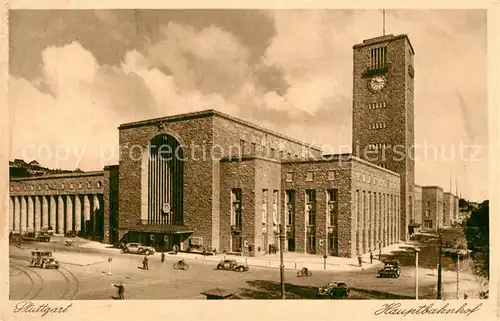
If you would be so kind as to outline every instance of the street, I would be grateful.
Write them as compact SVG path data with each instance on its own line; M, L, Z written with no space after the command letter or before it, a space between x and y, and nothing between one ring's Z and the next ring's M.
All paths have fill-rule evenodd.
M60 243L24 243L21 249L14 246L10 246L10 297L15 300L24 299L66 299L87 300L111 299L116 293L116 288L111 285L121 281L125 284L125 299L205 299L201 292L216 288L224 289L234 293L234 298L245 299L280 299L280 272L277 268L250 266L249 272L220 271L216 269L216 262L188 259L184 260L190 265L189 270L175 270L172 265L181 258L175 255L167 255L165 262L161 262L159 252L149 257L149 270L142 270L142 255L126 254L116 251L80 248L76 246L67 247ZM413 299L415 294L414 263L413 249L402 245L402 249L381 258L396 258L401 261L401 278L376 278L376 272L380 264L362 270L332 271L314 271L311 277L296 277L296 269L285 269L286 299L316 299L316 289L330 281L344 281L351 289L349 299ZM419 298L435 298L436 277L427 267L434 267L436 262L435 243L429 242L421 245L422 251L419 278ZM39 268L28 267L31 249L54 249L54 256L62 263L59 269L46 270ZM453 271L445 271L442 286L454 289L455 279ZM111 275L106 274L111 267ZM450 261L449 266L454 267Z

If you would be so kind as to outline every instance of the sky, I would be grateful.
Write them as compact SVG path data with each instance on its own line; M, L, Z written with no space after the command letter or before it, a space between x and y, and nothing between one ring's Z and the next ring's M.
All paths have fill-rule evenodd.
M382 35L382 10L74 10L10 11L9 28L10 45L9 71L10 159L38 160L43 165L52 168L100 170L106 165L118 163L118 126L122 123L207 109L215 109L320 147L327 153L344 152L352 145L352 46L366 39ZM416 184L437 185L460 194L467 199L480 201L488 198L488 132L486 12L482 10L386 10L386 34L407 34L415 50L415 143L417 147Z

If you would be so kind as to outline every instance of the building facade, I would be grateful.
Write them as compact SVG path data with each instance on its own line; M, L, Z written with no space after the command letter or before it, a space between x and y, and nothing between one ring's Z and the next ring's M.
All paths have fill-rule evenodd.
M415 185L414 162L409 152L414 141L413 76L413 49L406 35L389 35L367 40L353 47L353 154L324 155L319 148L214 110L209 110L123 124L119 127L119 164L97 172L60 174L11 180L10 223L11 231L19 233L52 225L58 234L71 230L109 243L140 242L168 250L177 245L182 252L197 249L214 250L256 256L274 252L278 247L280 224L284 229L287 251L323 255L351 257L405 240L417 227L434 231L448 221L444 216L442 188ZM458 201L452 205L450 200L450 210L456 208L453 218L458 216Z
M423 215L422 230L427 231L436 231L443 226L444 209L443 194L443 188L436 186L423 186L422 189L422 199Z
M364 42L353 46L353 154L399 174L401 180L400 225L399 230L399 239L408 240L410 219L413 215L415 173L415 163L410 151L414 145L414 68L413 63L414 51L409 39L406 35L393 36L389 35L362 41Z
M14 178L10 180L9 221L10 232L21 234L28 232L35 232L51 228L55 233L63 234L69 231L75 231L79 235L83 235L107 242L111 242L116 239L116 227L118 219L116 209L117 196L115 192L117 185L117 166L106 167L104 171L80 173L72 173L24 178Z

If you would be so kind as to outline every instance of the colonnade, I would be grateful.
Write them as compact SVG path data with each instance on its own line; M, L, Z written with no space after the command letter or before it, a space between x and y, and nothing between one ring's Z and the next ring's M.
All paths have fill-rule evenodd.
M10 196L9 203L9 230L15 233L35 232L51 226L55 234L63 234L68 231L82 232L89 235L95 231L96 223L96 215L103 208L102 203L102 195L96 194L86 194L82 195L64 195Z

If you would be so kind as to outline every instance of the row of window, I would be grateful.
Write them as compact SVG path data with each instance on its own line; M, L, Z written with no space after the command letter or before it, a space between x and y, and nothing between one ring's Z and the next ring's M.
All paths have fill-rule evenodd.
M27 191L29 190L34 191L37 186L37 190L41 190L43 189L47 190L52 189L58 189L60 185L60 189L65 189L66 187L65 183L60 184L62 185L55 184L51 185L52 184L47 184L46 183L44 187L43 184L34 185L36 184L24 185L23 191ZM80 182L76 185L78 189L82 189L84 185L82 184L84 183ZM98 181L96 185L97 189L102 187L102 182ZM88 189L92 188L92 184L90 181L86 184ZM71 189L75 188L73 183L70 183L68 187ZM16 190L19 191L21 190L21 186L17 184ZM10 189L13 193L14 190L14 186L11 186Z
M306 172L305 182L306 181L314 181L315 171L311 170L310 170ZM328 170L327 176L327 180L332 181L336 179L337 175L336 171L334 170ZM286 182L293 182L294 180L294 172L287 172L286 177Z
M391 148L391 145L384 143L371 143L373 144L368 144L368 149L371 150L375 150Z
M385 129L387 127L387 123L385 122L375 122L377 123L373 123L369 124L369 129L373 130L376 129Z
M378 222L378 226L388 226L391 228L397 227L397 218L399 214L399 197L396 195L359 190L356 190L355 199L357 219L357 230L361 230L365 229L364 225L368 226L369 224Z
M386 66L387 56L387 47L383 46L385 47L372 48L371 51L371 69L378 69L383 68Z
M260 149L260 156L267 157L274 159L298 159L299 155L294 153L293 158L291 152L286 152L286 155L284 150L279 150L279 157L275 148L271 148L268 152L268 147L264 145L259 145ZM240 147L239 145L240 150L239 151L242 156L248 155L257 156L257 145L254 141L250 143L250 151L247 147L248 143L244 140L240 140ZM301 156L304 158L310 158L310 150L305 148Z
M387 108L387 104L385 101L383 102L369 103L368 105L368 109L371 110L378 109Z
M381 187L387 187L391 189L395 189L398 187L398 183L393 181L388 180L375 177L371 177L373 176L369 174L360 173L356 173L356 180L359 182L363 182L375 185Z
M235 188L231 190L231 225L236 227L241 228L242 224L242 209L243 211L242 200L243 197L241 188ZM337 226L338 212L338 189L328 189L326 192L327 214L327 221L330 227ZM305 202L304 207L307 226L316 226L316 213L317 195L316 190L312 189L305 190ZM285 190L285 196L286 220L286 226L293 226L295 222L296 196L295 190ZM268 217L267 213L268 205L268 189L262 190L262 225L266 226ZM278 207L279 190L273 190L273 225L279 224Z

